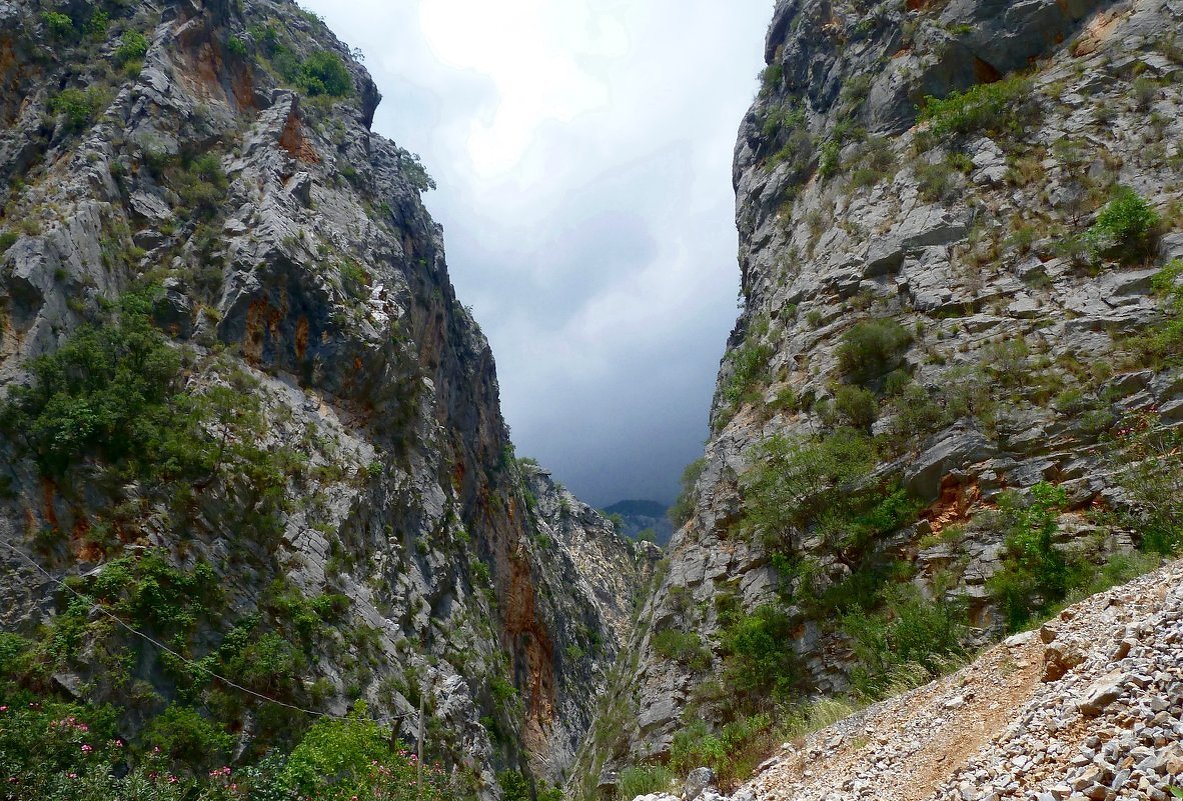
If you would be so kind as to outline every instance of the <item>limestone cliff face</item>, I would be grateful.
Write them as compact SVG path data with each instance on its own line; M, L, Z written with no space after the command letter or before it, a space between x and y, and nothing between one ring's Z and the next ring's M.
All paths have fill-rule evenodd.
M1136 532L1097 525L1076 512L1125 504L1110 458L1114 433L1130 415L1152 409L1166 425L1183 420L1183 381L1169 359L1147 358L1137 342L1165 319L1150 279L1183 251L1179 212L1180 56L1174 40L1183 12L1178 2L824 2L781 1L768 33L763 87L740 127L734 166L744 306L723 359L693 516L672 540L668 572L645 610L632 647L637 668L619 687L629 713L602 717L586 757L590 773L667 753L674 733L691 721L719 717L706 681L719 679L723 655L721 609L779 604L791 580L771 565L768 548L745 530L746 475L764 459L761 446L777 434L795 442L846 425L865 430L878 445L872 477L896 481L922 508L917 522L879 534L870 549L906 566L916 587L966 603L979 639L998 632L1002 623L985 584L998 569L1004 536L989 513L1000 491L1050 481L1068 493L1058 546L1097 558L1129 546ZM808 694L846 690L851 644L795 601L785 608ZM1087 251L1100 209L1127 186L1158 212L1162 236L1135 258ZM978 119L917 119L926 95L941 98L986 84L1002 101ZM843 354L853 330L871 320L895 340L866 376L855 352ZM669 629L699 634L710 657L694 668L653 648L653 634ZM828 556L811 531L798 532L797 547L820 561L821 588L841 582L850 567ZM849 398L870 399L854 410Z
M95 450L79 452L62 471L41 470L11 431L0 446L6 479L0 519L0 580L0 624L28 634L58 619L68 600L16 553L33 559L58 578L85 573L84 590L115 561L134 574L155 553L176 571L213 566L221 600L201 613L191 635L159 630L192 658L226 658L226 633L240 620L251 643L277 633L296 643L287 612L311 599L342 598L304 631L294 675L258 688L298 705L340 714L358 699L413 738L419 693L427 693L429 750L463 774L460 780L486 797L498 796L496 771L529 768L537 779L562 782L606 671L629 628L629 605L648 563L599 516L516 459L500 412L493 358L479 328L455 296L445 266L442 235L419 199L430 180L414 156L369 129L379 95L369 75L318 19L281 0L168 0L152 2L66 3L48 13L37 3L0 2L0 177L8 190L0 224L0 382L7 390L29 381L29 359L57 350L89 322L111 325L118 298L153 286L151 317L181 356L180 395L214 408L194 434L196 443L221 443L210 474L184 482L143 469L133 474ZM52 666L53 684L79 695L128 705L129 688L137 686L134 718L153 715L182 688L153 647L118 633L92 631L84 647ZM255 735L284 736L267 705L219 692L245 750ZM135 653L127 680L99 680L101 653ZM209 688L187 698L213 705Z

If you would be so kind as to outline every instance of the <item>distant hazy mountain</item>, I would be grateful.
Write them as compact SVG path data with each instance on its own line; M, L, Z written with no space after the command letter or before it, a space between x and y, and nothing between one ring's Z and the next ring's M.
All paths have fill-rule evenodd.
M622 500L601 510L614 521L619 517L621 533L636 540L645 530L652 530L652 540L662 547L667 545L673 533L673 527L667 517L667 506L658 502L649 500Z

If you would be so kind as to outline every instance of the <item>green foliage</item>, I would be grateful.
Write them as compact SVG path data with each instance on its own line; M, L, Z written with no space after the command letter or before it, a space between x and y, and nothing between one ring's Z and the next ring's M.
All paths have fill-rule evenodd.
M1153 279L1153 289L1163 305L1161 316L1142 334L1125 343L1138 356L1140 363L1159 369L1183 363L1183 283L1179 282L1183 274L1183 259L1176 259L1164 267Z
M670 752L670 767L677 773L683 775L697 767L721 764L727 756L725 747L721 740L711 732L704 721L697 720L675 733Z
M0 254L5 253L19 238L19 234L14 231L4 231L0 233Z
M234 737L212 722L198 714L195 710L174 705L169 707L149 724L143 732L144 741L159 749L183 769L199 772L224 764L234 742Z
M849 385L842 385L835 394L834 405L835 411L844 419L847 424L856 429L868 430L877 418L879 405L878 400L874 393L862 387Z
M337 54L329 51L315 51L299 67L295 82L312 96L325 95L332 97L344 97L353 93L354 89L352 77L344 63Z
M102 91L94 87L85 90L74 88L65 89L52 98L49 105L51 112L62 115L68 130L74 132L78 132L88 127L94 120L105 98Z
M232 36L228 38L226 46L228 52L240 59L247 57L249 52L246 43L240 38L236 36Z
M667 515L674 526L679 528L691 519L697 500L695 486L706 465L705 457L700 457L687 465L682 474L680 480L681 489L677 498L667 511Z
M337 801L346 801L352 797L407 801L416 798L416 767L413 756L399 743L392 748L390 730L366 718L364 703L344 720L322 718L315 723L291 754L278 780L281 785L293 789L302 796ZM442 771L438 766L425 767L422 799L440 801L453 797L448 793Z
M1153 239L1161 220L1158 214L1148 203L1129 187L1116 186L1110 201L1097 216L1096 220L1086 235L1086 239L1099 254L1117 258L1124 262L1137 262L1148 254L1153 244Z
M763 343L748 341L731 352L729 359L732 369L731 374L722 391L722 398L727 405L733 409L755 400L756 392L760 386L767 383L768 362L774 353L773 347Z
M675 775L666 765L636 765L627 767L620 771L617 786L617 798L621 801L634 798L639 795L645 795L669 791L676 779Z
M74 38L77 34L74 24L70 16L59 12L47 11L42 14L42 19L52 37L61 40L69 40Z
M1115 450L1114 458L1121 484L1133 503L1133 507L1125 516L1124 524L1134 528L1140 535L1142 548L1156 554L1173 555L1183 550L1183 431L1166 426L1155 416L1149 414L1123 426L1118 433L1120 448Z
M367 271L358 263L351 260L341 263L340 268L340 275L343 288L347 295L356 300L364 298L371 279Z
M34 457L44 475L59 477L82 458L97 457L115 465L125 465L131 474L168 467L189 460L177 433L191 433L191 411L181 401L180 356L150 323L151 294L145 292L124 297L116 320L100 327L83 326L56 352L33 360L27 365L34 379L30 385L14 387L0 415L0 426Z
M927 123L923 145L930 146L951 137L980 132L1020 135L1033 110L1031 81L1018 75L995 82L976 85L962 92L953 91L943 99L927 96L919 117L920 123Z
M822 145L819 157L819 163L818 172L824 178L831 177L839 172L841 167L840 151L842 146L840 141L833 139L829 139Z
M769 170L783 163L789 164L793 173L800 174L806 170L814 156L814 140L808 129L804 107L791 103L787 103L770 109L763 122L762 131L764 140L777 149L768 158L765 165Z
M110 21L110 16L105 10L98 8L93 11L86 25L86 34L95 40L102 41L106 36Z
M786 614L774 605L763 605L750 614L734 613L727 615L722 640L724 655L724 675L727 686L733 691L751 698L786 698L801 678L801 672L795 652L788 645L793 639L792 626Z
M915 168L920 196L927 202L932 203L950 200L957 187L954 177L956 173L954 166L947 161L939 161L934 163L922 162Z
M120 45L115 49L114 58L117 65L122 66L130 62L142 60L146 56L149 46L149 41L143 33L133 30L128 30L121 36Z
M1023 338L1017 337L988 345L983 351L982 370L1004 387L1026 387L1031 383L1032 373L1029 361L1030 349Z
M699 766L709 766L715 773L720 787L726 789L735 787L750 775L757 764L765 759L776 747L778 733L769 714L761 713L732 720L715 732L711 732L703 721L696 721L675 734L670 753L670 767L682 775Z
M655 653L662 658L676 661L693 670L705 670L710 664L710 653L703 646L701 638L696 632L684 632L674 629L667 629L654 634L652 638L652 646Z
M987 583L1011 630L1019 630L1036 614L1044 614L1065 597L1070 589L1087 579L1078 560L1070 560L1064 551L1055 547L1054 540L1058 530L1058 519L1067 502L1067 496L1062 488L1042 482L1031 488L1030 497L1025 499L1014 492L1004 493L998 498L1006 537L1006 551L1002 567Z
M418 154L399 148L398 152L400 172L414 188L421 192L437 189L436 183L427 170Z
M861 321L845 332L838 348L839 368L853 380L860 383L867 383L898 367L901 362L901 357L912 341L912 335L895 320L885 318Z
M510 682L501 676L493 675L489 681L489 689L492 696L498 704L505 704L517 698L518 694L517 688Z
M842 628L852 642L857 663L851 674L852 684L860 694L870 699L877 699L889 694L894 680L902 668L917 666L930 678L942 673L949 659L961 655L965 614L960 605L927 599L918 588L910 584L898 584L888 588L884 594L882 608L876 612L867 612L860 608L843 615Z
M828 436L795 440L775 435L760 447L758 460L744 477L743 528L773 550L790 555L796 551L795 541L809 528L819 537L825 552L847 564L855 564L874 537L905 523L915 512L908 509L914 505L894 488L868 480L879 456L870 437L845 427Z
M530 783L520 771L514 770L507 770L498 773L498 783L501 788L503 801L531 801Z
M773 92L781 83L783 79L783 66L779 64L770 64L765 67L760 74L761 90L761 95L767 95Z

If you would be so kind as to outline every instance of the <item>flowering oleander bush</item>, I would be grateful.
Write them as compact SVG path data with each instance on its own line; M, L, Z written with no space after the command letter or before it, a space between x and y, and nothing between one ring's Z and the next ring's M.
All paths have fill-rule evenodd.
M172 757L168 749L149 743L126 743L115 734L115 711L109 707L84 707L71 703L34 701L21 703L0 703L0 801L285 801L410 801L419 797L416 790L418 771L417 757L391 738L389 731L364 716L364 707L345 720L322 718L287 758L273 754L255 765L236 767L225 765L206 771L193 771ZM424 801L440 801L453 798L443 769L436 764L424 767Z

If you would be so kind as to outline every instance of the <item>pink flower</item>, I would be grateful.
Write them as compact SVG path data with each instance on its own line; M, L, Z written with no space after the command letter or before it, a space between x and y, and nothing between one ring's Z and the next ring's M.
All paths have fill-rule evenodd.
M67 778L73 779L77 779L78 777L79 776L75 773L69 773Z
M178 782L178 778L175 776L170 774L168 777L168 783L171 784L175 784Z
M93 751L93 747L87 744L83 744L81 747L82 753L89 753Z
M9 706L5 705L1 705L3 706L0 706L0 712L7 712Z
M125 745L121 739L117 739L113 741L113 746L117 748L121 748Z

